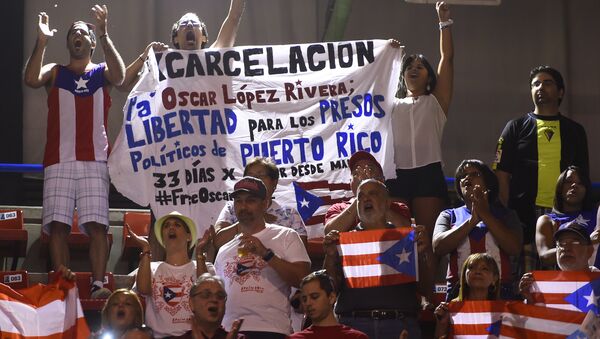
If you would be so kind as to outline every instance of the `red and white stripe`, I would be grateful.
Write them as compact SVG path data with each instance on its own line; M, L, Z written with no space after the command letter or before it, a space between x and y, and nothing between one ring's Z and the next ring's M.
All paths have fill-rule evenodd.
M360 288L399 284L418 281L418 263L416 252L416 243L412 246L415 254L414 261L415 269L417 276L411 276L400 273L388 265L382 264L377 260L378 256L387 250L400 240L407 236L411 229L403 227L393 229L340 233L340 245L338 245L338 251L342 257L342 267L347 284L352 288Z
M100 87L90 96L77 96L67 90L54 86L48 97L49 112L48 116L47 141L44 162L46 167L56 163L72 161L106 161L109 153L109 146L106 129L109 108L111 101L107 88Z
M498 338L528 338L553 339L564 338L578 330L586 315L581 312L554 309L532 305L528 305L521 302L486 301L451 302L449 308L452 320L452 331L455 338L488 338L492 335L487 331L491 324L501 320L500 334Z
M600 278L600 272L575 272L553 271L533 271L534 282L531 287L532 295L532 300L535 305L544 305L548 307L576 311L581 311L576 307L564 299L566 297L591 281Z
M330 206L336 203L348 200L353 195L349 184L345 183L330 183L326 180L317 181L296 182L301 188L310 193L320 197L323 201L323 205L305 222L307 233L309 239L320 238L324 237L324 227L325 215ZM288 185L286 179L281 178L279 187L275 193L277 201L283 205L296 206L295 194L290 180Z
M90 333L86 322L78 295L78 290L74 283L60 279L57 283L46 285L39 284L28 288L17 291L4 284L0 284L0 326L2 339L13 338L88 338Z

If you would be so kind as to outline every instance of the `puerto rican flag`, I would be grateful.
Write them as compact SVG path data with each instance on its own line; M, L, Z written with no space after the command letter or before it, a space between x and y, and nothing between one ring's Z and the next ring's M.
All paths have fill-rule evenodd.
M347 285L351 288L359 288L394 285L418 281L418 260L416 246L414 239L415 234L411 227L401 227L391 229L350 232L340 232L340 244L337 249L342 258L342 266Z
M329 207L333 204L348 200L352 195L349 184L345 183L330 183L326 180L321 181L293 182L295 201L291 202L296 208L300 214L306 226L309 239L324 237L324 225L325 215ZM278 201L285 201L284 197L278 198ZM291 195L286 198L291 198Z
M580 327L586 317L585 313L529 305L519 302L489 301L468 301L464 302L452 302L449 306L452 322L452 332L455 338L473 339L478 338L503 338L554 339L571 337L572 338L581 338L582 333Z
M593 311L596 315L600 314L599 308L600 292L600 272L574 272L552 271L533 271L533 276L535 281L532 285L532 295L533 303L537 305L544 305L548 307L584 312Z
M183 291L183 287L180 285L167 285L163 286L163 298L164 300L169 306L174 307L178 305L181 301L184 294Z
M0 283L0 330L2 339L13 338L88 338L90 334L83 312L75 283L60 278L54 283L46 285L39 284L25 289L15 290L6 285Z

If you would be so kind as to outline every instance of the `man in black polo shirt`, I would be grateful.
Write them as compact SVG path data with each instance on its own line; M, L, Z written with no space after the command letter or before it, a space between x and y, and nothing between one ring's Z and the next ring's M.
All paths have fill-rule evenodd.
M339 316L339 322L363 332L373 339L382 338L398 338L403 330L407 330L410 338L420 338L420 331L417 318L420 302L417 296L417 290L425 296L432 291L432 278L433 272L430 268L433 255L431 249L431 242L423 225L418 225L414 227L419 261L419 282L385 286L358 288L350 288L344 284L344 275L340 258L336 246L339 240L339 231L335 230L329 232L324 240L326 256L324 265L328 273L334 280L339 291L335 311ZM357 206L360 223L353 231L374 230L396 227L386 221L386 214L390 206L390 198L387 189L383 183L374 179L367 179L360 184L357 193Z
M516 211L525 228L523 233L524 237L522 272L527 272L535 269L537 258L534 241L536 218L552 209L558 175L570 165L576 165L588 174L589 170L588 150L585 130L581 125L560 114L559 107L565 92L564 82L560 72L548 66L540 66L533 69L530 74L530 87L532 99L535 106L534 111L508 122L499 139L493 167L497 175L500 187L500 198L502 203Z

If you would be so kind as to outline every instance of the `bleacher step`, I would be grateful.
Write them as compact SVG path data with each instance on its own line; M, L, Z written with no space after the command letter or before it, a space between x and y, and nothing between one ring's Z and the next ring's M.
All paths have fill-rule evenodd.
M122 288L132 288L134 281L134 277L127 275L114 274L115 289ZM28 273L29 284L30 286L38 283L47 284L48 282L48 273Z

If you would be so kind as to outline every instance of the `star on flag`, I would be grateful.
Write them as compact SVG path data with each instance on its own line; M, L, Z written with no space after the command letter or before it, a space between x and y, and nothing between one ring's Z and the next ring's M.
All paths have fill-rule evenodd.
M293 182L298 212L305 223L316 212L318 208L324 204L323 200L319 197L313 194L308 192L300 187L296 182Z
M340 237L340 243L338 250L341 256L343 272L347 283L351 288L359 288L395 285L418 281L418 271L416 251L416 245L414 241L414 231L407 227L380 230L376 230L353 232L341 232Z
M87 89L87 82L90 80L86 80L82 78L78 79L80 80L74 80L77 86L76 90L77 89Z

